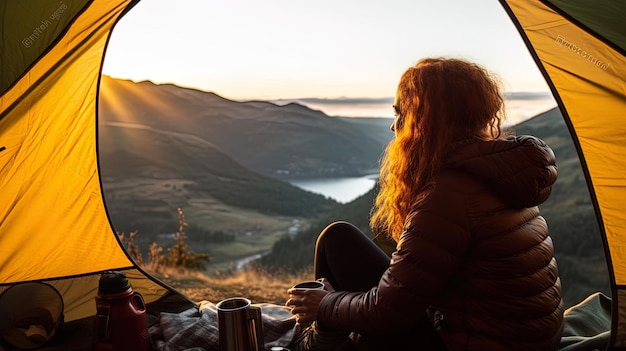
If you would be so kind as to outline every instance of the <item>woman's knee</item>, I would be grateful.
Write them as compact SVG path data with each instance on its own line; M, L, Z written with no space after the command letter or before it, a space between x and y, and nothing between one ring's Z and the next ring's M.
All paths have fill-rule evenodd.
M317 239L317 246L328 241L336 242L337 241L351 241L354 236L364 236L364 235L359 228L348 222L344 221L337 221L328 225L319 235Z

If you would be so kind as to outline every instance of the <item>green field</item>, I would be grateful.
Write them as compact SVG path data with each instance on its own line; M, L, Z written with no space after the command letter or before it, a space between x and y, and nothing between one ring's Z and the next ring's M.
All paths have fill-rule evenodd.
M300 217L275 215L270 215L249 209L244 209L228 205L210 196L195 196L188 186L194 182L176 179L127 179L114 182L109 179L103 181L108 203L115 203L114 207L108 208L112 215L113 225L117 232L128 232L140 230L134 241L140 246L143 255L147 260L147 248L153 241L165 249L175 242L170 234L175 233L178 228L176 205L180 203L189 226L186 230L190 250L197 253L209 253L212 262L206 267L208 272L230 268L234 261L270 250L275 242L285 236L296 219L302 229L307 226L308 220ZM227 232L235 238L233 242L212 242L188 230L192 227L206 230ZM151 229L160 228L156 232Z

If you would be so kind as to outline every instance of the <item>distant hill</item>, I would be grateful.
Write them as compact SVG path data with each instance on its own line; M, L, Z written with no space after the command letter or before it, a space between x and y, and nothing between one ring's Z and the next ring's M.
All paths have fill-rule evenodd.
M293 103L282 106L262 101L237 102L226 99L213 93L179 87L171 84L157 85L146 81L138 83L103 76L100 91L100 115L105 123L129 123L138 124L160 130L173 131L195 137L211 143L222 152L247 168L272 177L313 177L362 175L375 173L383 146L393 137L388 127L391 120L382 118L348 118L330 117L321 112Z

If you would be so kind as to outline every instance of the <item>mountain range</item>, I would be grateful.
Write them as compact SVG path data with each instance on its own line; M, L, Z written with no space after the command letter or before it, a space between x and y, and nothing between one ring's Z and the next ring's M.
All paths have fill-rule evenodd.
M321 112L293 103L282 106L264 101L233 102L213 93L174 86L114 79L105 76L101 82L99 106L99 150L100 170L108 212L117 231L141 230L147 240L153 240L160 233L174 232L177 225L176 208L183 207L201 233L219 230L254 232L251 228L266 228L262 233L273 233L271 242L263 241L264 249L271 247L271 253L260 261L264 265L300 269L311 264L316 234L331 220L349 220L367 232L368 215L375 195L375 189L346 205L292 186L283 180L295 177L351 176L377 173L378 162L384 148L393 135L389 130L390 119L381 118L352 118L330 117ZM594 291L608 292L608 279L602 243L582 168L567 128L558 109L552 109L513 127L516 134L530 134L540 137L552 147L557 158L559 177L547 202L540 206L553 238L567 304L572 305ZM285 236L285 224L302 217L311 225L295 236ZM260 238L250 246L259 252ZM202 245L201 235L194 238L196 245ZM201 247L214 250L216 244Z
M371 174L377 172L377 163L384 146L393 135L389 129L390 120L382 118L348 118L332 117L293 102L284 106L262 101L237 102L229 100L212 93L165 84L157 85L150 82L133 82L104 76L100 85L98 131L98 157L106 207L114 229L118 232L140 231L137 240L144 241L144 247L155 241L168 245L166 240L160 240L178 229L177 208L182 208L189 223L188 237L199 238L194 249L210 251L216 261L236 259L268 250L274 242L287 232L293 221L316 217L340 205L334 200L293 186L283 180L298 177L332 177ZM206 242L207 233L239 235L238 240L230 246Z
M273 177L304 177L355 176L377 173L377 162L384 146L393 136L389 130L390 120L385 118L352 118L330 117L319 111L313 110L294 102L283 106L264 101L251 101L241 102L229 100L213 93L179 87L171 84L157 85L147 81L137 83L127 80L113 79L104 75L101 82L100 103L101 122L106 125L121 123L183 134L212 145L246 167L259 173Z

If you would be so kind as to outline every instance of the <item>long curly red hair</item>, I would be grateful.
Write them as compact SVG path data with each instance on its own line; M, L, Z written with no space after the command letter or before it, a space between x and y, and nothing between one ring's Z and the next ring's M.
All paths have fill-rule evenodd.
M403 231L405 219L412 207L424 198L428 191L428 187L439 170L446 154L454 144L467 139L495 139L501 135L501 125L505 118L504 103L498 79L479 65L459 59L443 58L427 58L421 60L402 75L397 91L395 108L398 114L394 123L396 137L388 145L381 161L381 171L379 181L379 191L372 212L370 223L374 233L383 233L392 238L397 242Z

